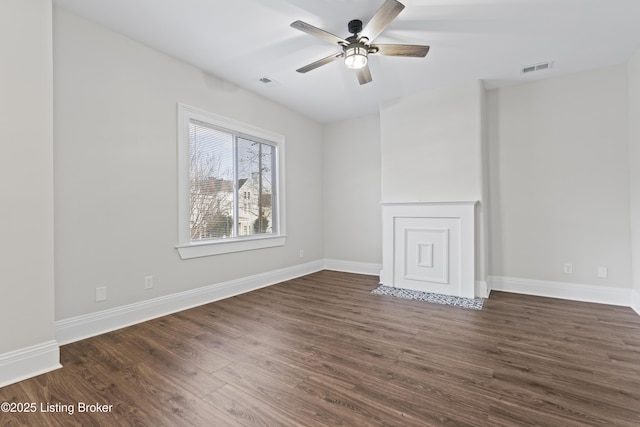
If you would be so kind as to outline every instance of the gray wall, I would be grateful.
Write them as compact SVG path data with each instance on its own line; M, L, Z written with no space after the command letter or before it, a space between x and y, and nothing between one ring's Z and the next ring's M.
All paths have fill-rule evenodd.
M491 176L491 271L493 275L530 279L629 288L631 282L629 224L629 172L627 130L627 99L626 68L622 65L491 91L488 95L488 106ZM609 279L597 279L597 266L606 266L609 270ZM573 263L573 274L563 274L563 263Z
M638 49L629 62L627 71L628 79L628 95L629 109L628 113L629 127L629 158L630 180L631 229L632 255L633 287L635 291L634 300L636 310L640 311L640 49Z
M0 51L3 55L0 70L0 192L0 235L3 243L0 249L1 294L0 303L0 354L37 345L54 340L53 319L54 315L53 246L53 195L52 82L51 3L45 0L3 0L0 4ZM0 384L4 375L11 373L0 372Z
M54 12L55 166L55 242L56 320L63 319L287 267L324 258L322 191L322 127L314 121L131 40L57 8ZM181 261L175 247L177 243L176 106L178 101L286 136L286 210L288 238L284 247ZM107 301L95 302L95 289L99 286L107 286ZM144 291L144 276L154 276L154 289ZM306 256L299 258L301 248Z
M338 122L325 126L323 155L324 187L324 224L325 258L335 260L378 264L382 263L381 234L382 230L380 201L381 169L380 127L379 116L377 114Z
M482 166L481 153L482 131L482 82L476 81L460 85L419 93L385 104L381 108L382 180L382 202L434 201L465 201L480 200L482 193Z

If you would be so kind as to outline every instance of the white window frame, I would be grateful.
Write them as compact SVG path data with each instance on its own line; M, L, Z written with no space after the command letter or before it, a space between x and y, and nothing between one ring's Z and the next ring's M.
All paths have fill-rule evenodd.
M281 246L286 243L285 189L285 170L284 166L285 150L285 139L282 135L190 106L178 102L177 138L178 142L178 243L176 247L182 259L187 259ZM223 239L192 241L190 234L190 208L189 203L190 181L189 124L190 120L196 120L228 131L234 134L265 141L276 147L276 182L274 194L273 227L274 233L235 237Z

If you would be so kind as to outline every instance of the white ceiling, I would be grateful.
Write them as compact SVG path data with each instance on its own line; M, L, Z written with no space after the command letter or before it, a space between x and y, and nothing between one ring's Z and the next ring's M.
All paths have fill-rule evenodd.
M326 42L289 27L292 21L301 20L342 37L348 37L347 21L359 18L366 24L385 0L53 0L55 4L143 43L286 106L318 121L325 123L375 112L381 103L412 93L471 80L483 79L487 89L626 62L640 45L640 0L400 0L407 6L377 39L376 43L428 44L432 47L426 58L370 57L370 66L374 82L360 86L353 72L339 60L305 74L296 73L296 69L340 50ZM520 70L525 66L553 60L553 67L549 70L523 75ZM267 77L275 83L265 84L258 80Z

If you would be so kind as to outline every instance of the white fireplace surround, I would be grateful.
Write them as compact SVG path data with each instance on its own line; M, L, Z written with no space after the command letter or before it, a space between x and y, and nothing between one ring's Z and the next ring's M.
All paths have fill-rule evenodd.
M382 203L382 218L383 268L380 274L380 283L387 286L430 292L469 298L475 298L475 209L476 201L463 201L461 202L416 202Z

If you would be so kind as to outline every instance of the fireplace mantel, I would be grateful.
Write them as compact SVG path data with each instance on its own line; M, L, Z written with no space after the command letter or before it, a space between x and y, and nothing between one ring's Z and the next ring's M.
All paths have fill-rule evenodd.
M383 269L380 274L380 281L382 285L471 298L475 297L475 208L477 201L462 201L458 202L404 202L382 203L383 247Z

